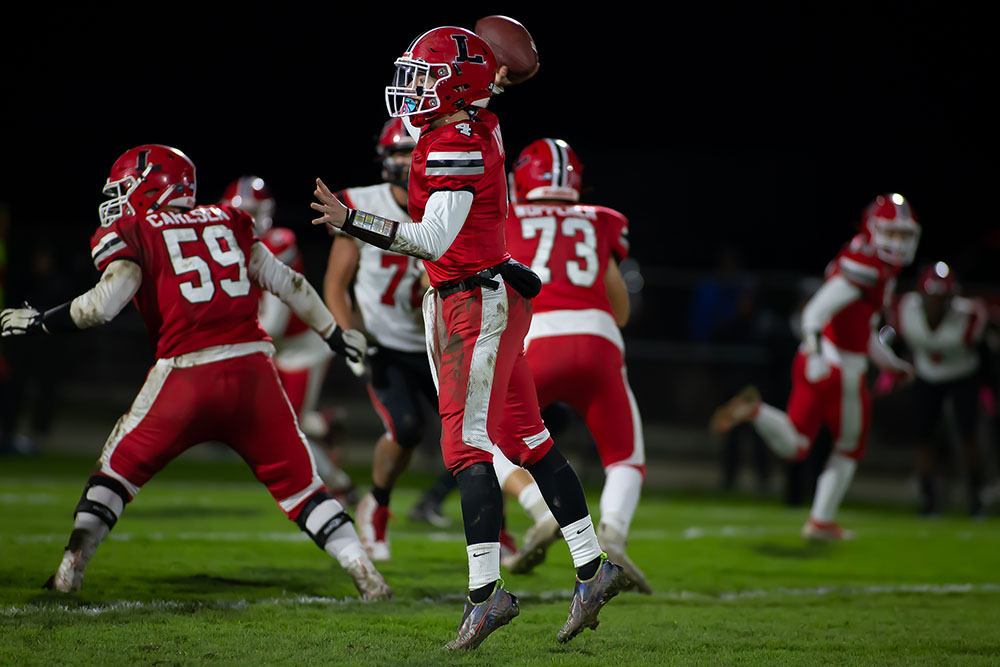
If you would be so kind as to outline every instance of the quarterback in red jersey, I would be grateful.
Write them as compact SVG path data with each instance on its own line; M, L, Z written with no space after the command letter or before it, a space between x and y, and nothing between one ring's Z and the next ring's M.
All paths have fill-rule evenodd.
M362 496L357 505L356 524L362 543L375 563L391 559L388 524L391 493L399 477L407 468L414 451L425 435L425 422L420 396L437 404L436 385L427 361L421 305L424 276L421 260L385 250L338 232L332 245L324 285L324 297L336 320L348 322L355 318L349 287L353 281L353 302L359 312L360 326L369 338L368 368L359 370L367 376L370 399L386 428L374 450L371 491ZM400 217L406 222L407 187L414 141L398 116L385 123L379 137L377 152L382 161L382 184L340 190L336 196L347 206L385 217ZM494 463L501 487L516 497L537 524L530 529L553 542L560 529L530 475L495 452ZM505 530L501 532L502 563L513 571L525 571L545 557L544 550L535 553L530 562L518 557L512 537ZM446 492L457 485L453 474L446 470L434 487L436 493Z
M527 146L516 159L510 177L514 205L506 221L507 249L514 258L529 265L542 281L541 293L534 299L534 312L527 336L525 352L542 409L557 401L566 402L583 417L594 439L607 476L600 503L601 516L597 531L600 543L614 561L624 566L632 582L644 593L653 593L644 575L625 554L626 537L638 502L645 471L644 443L639 412L628 382L624 360L624 343L619 327L624 326L629 316L628 294L618 266L628 253L628 221L621 213L605 207L579 204L583 164L566 141L540 138Z
M437 383L444 463L456 476L461 497L470 573L468 600L457 638L446 646L455 649L475 649L491 632L518 615L517 599L502 587L499 576L502 497L492 462L494 446L531 473L560 526L577 570L577 582L567 621L556 637L566 642L587 627L596 627L599 608L628 584L628 576L601 551L578 476L554 446L540 415L533 381L522 348L531 318L531 300L539 291L538 277L524 266L509 259L504 240L507 199L503 144L497 117L482 108L488 102L497 76L497 61L489 46L475 34L457 27L441 27L420 35L397 61L395 83L385 89L389 114L403 118L418 136L412 160L408 193L411 222L400 222L360 210L346 208L318 178L314 207L321 215L314 224L328 224L373 245L422 258L432 286L424 298L425 337Z
M845 530L835 521L836 512L851 482L864 451L871 415L871 399L865 376L869 358L880 367L907 377L913 374L912 366L898 357L877 335L876 327L892 299L897 273L914 259L921 230L906 199L896 193L878 196L864 211L860 233L844 246L827 268L823 284L803 308L801 325L803 340L792 367L793 385L786 413L762 402L756 389L750 386L713 413L711 430L722 433L741 421L750 421L765 442L777 455L794 461L806 457L822 424L830 429L835 448L817 483L813 506L801 534L808 539L833 540L853 538L853 532Z
M111 321L133 298L142 316L157 360L129 411L121 418L105 444L95 473L88 481L75 512L74 526L60 566L48 585L60 591L78 591L88 562L142 486L169 462L194 444L211 440L226 442L245 460L288 517L347 570L365 599L388 598L392 593L365 553L344 508L327 494L270 358L274 346L257 321L260 289L275 293L339 353L360 358L364 350L362 333L342 330L303 276L276 259L254 236L252 216L230 205L196 206L195 167L185 154L165 145L143 145L127 151L115 163L103 192L111 198L100 206L101 223L91 242L94 265L103 274L95 287L72 301L42 313L28 307L4 310L0 318L1 335L70 332Z

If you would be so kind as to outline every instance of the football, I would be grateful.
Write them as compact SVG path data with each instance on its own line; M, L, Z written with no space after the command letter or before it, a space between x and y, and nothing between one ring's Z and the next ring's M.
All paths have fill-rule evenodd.
M490 15L477 20L473 31L489 44L497 58L499 66L508 66L508 77L512 83L521 83L532 76L538 61L538 54L534 41L529 33L521 23L509 17L497 15Z

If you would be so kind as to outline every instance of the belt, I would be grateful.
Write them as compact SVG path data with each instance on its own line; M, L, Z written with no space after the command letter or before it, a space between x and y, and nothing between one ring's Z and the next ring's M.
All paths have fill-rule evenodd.
M499 273L505 262L480 271L473 275L456 281L452 281L444 283L437 287L437 292L440 298L444 299L457 293L472 290L482 286L488 287L492 289L498 289L500 285L498 281L491 279Z

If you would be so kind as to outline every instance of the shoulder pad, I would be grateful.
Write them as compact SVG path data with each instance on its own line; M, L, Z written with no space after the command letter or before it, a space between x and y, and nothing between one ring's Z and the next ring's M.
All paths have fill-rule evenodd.
M124 230L134 228L135 220L132 216L120 218L107 227L99 226L90 240L91 252L93 262L98 271L102 271L111 261L122 258L135 259L135 251L127 245Z

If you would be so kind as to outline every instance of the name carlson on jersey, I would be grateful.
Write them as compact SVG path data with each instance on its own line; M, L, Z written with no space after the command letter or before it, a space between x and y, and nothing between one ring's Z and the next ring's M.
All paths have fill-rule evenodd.
M145 219L152 227L157 228L166 225L185 225L227 221L231 219L222 209L212 206L206 206L193 209L187 212L175 212L163 211L147 215Z

